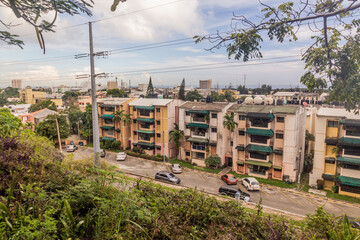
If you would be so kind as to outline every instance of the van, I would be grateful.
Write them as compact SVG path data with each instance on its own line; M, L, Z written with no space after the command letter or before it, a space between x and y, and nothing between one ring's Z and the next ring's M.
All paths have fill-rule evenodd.
M232 187L225 185L221 186L220 187L218 193L219 195L223 195L230 196L237 199L243 200L244 202L248 202L250 199L250 195L247 193L241 190L240 188L236 187Z

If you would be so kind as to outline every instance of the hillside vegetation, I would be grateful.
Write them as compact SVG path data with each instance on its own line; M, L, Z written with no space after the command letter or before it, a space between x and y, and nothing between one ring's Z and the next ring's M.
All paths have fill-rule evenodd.
M263 215L260 204L256 211L249 211L235 201L219 201L214 198L192 190L173 190L154 184L130 179L118 174L113 168L104 166L100 169L93 168L91 159L75 160L70 156L64 158L46 138L36 136L31 132L26 131L17 136L0 139L0 239L161 239L359 239L358 231L351 228L348 222L331 216L320 208L315 215L307 217L305 221L295 221L273 215Z

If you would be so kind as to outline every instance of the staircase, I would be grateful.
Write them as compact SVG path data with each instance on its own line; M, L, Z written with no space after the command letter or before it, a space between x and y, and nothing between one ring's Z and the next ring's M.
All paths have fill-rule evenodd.
M226 174L233 169L231 168L233 167L228 167L230 166L227 167L220 172L219 171L218 175L222 175Z

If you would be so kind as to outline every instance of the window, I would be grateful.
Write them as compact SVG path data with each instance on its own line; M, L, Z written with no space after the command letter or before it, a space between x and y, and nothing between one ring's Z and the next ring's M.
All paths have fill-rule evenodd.
M360 194L360 188L355 186L343 185L341 185L341 191L347 192Z
M141 117L142 116L150 116L150 110L144 109L139 109Z
M140 141L141 140L150 141L151 137L151 135L143 133L140 133L139 136Z
M267 167L252 165L250 165L249 168L250 168L250 172L255 174L266 175L266 171L269 169Z
M338 128L338 121L328 121L328 127L337 128Z
M156 108L156 112L160 112L160 108Z
M251 135L251 142L254 143L267 144L267 138L260 136L255 135Z
M157 137L160 138L161 136L161 134L159 133L157 133Z
M238 132L240 136L244 136L245 135L245 131L241 130L238 131L240 132Z
M114 112L114 108L110 107L105 107L104 110L110 112Z
M274 169L274 171L282 172L281 171L283 170L281 169Z
M104 123L107 124L113 124L113 120L111 119L104 119Z
M133 107L133 111L136 111L136 107Z
M161 150L161 146L156 146L157 151L158 150Z
M259 159L264 160L268 159L266 158L267 156L266 155L257 153L250 153L250 158Z
M152 123L143 123L143 121L140 125L140 128L149 129L150 129L150 126L152 126Z
M345 164L343 164L343 168L347 169L360 170L360 165Z
M344 149L344 153L345 155L349 155L360 156L360 148L348 148L348 147Z
M276 133L276 138L279 139L283 139L284 138L284 134L280 133Z
M199 143L195 142L192 144L192 148L195 150L198 150L205 151L206 148L205 143Z
M325 158L325 163L331 164L335 164L335 159L333 158Z
M190 116L191 115L189 111L186 111L186 116Z
M186 156L190 156L190 152L186 151Z
M198 159L205 159L205 153L197 152L195 154L195 158Z
M160 120L158 120L156 121L157 125L160 125Z
M133 121L134 124L138 122L137 121L135 118Z
M284 117L277 117L276 120L277 118L277 122L282 123L284 123Z
M132 133L135 135L137 135L137 132L135 131Z
M212 113L211 116L211 118L217 118L217 113Z
M253 119L250 119L251 123L251 126L256 127L268 128L268 124L269 120L267 119L251 118Z
M114 130L106 130L105 133L105 135L109 135L113 136L114 134Z
M233 141L230 141L230 145L232 148L233 145Z
M211 128L211 132L216 133L217 132L217 128Z
M245 115L239 115L239 119L240 121L245 120L246 120L246 119Z
M351 126L347 126L345 127L346 133L346 135L351 136L360 136L360 127Z

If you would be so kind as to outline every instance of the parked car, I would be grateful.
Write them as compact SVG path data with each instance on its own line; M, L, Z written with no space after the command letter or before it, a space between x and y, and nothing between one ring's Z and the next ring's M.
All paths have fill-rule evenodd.
M116 160L119 161L124 161L126 159L127 155L125 152L119 152L116 157Z
M67 152L74 152L79 148L75 145L68 145L66 149Z
M259 191L260 189L260 185L258 181L256 179L252 177L247 177L249 178L243 178L242 181L242 185L246 187L246 189L250 191L250 190L252 191L256 190Z
M155 178L157 180L165 181L168 182L176 184L180 184L181 180L172 173L165 171L160 171L156 173Z
M231 185L235 185L237 184L237 180L234 175L230 174L224 174L226 175L222 175L221 178L226 184Z
M245 202L248 202L250 199L250 195L247 193L243 191L238 187L233 187L225 185L221 186L220 185L219 192L218 190L219 195L223 195L230 196L234 198L239 199Z
M100 151L101 157L105 157L106 155L106 151L102 149L100 149Z
M182 173L182 169L180 164L172 164L171 167L171 171L174 173Z

